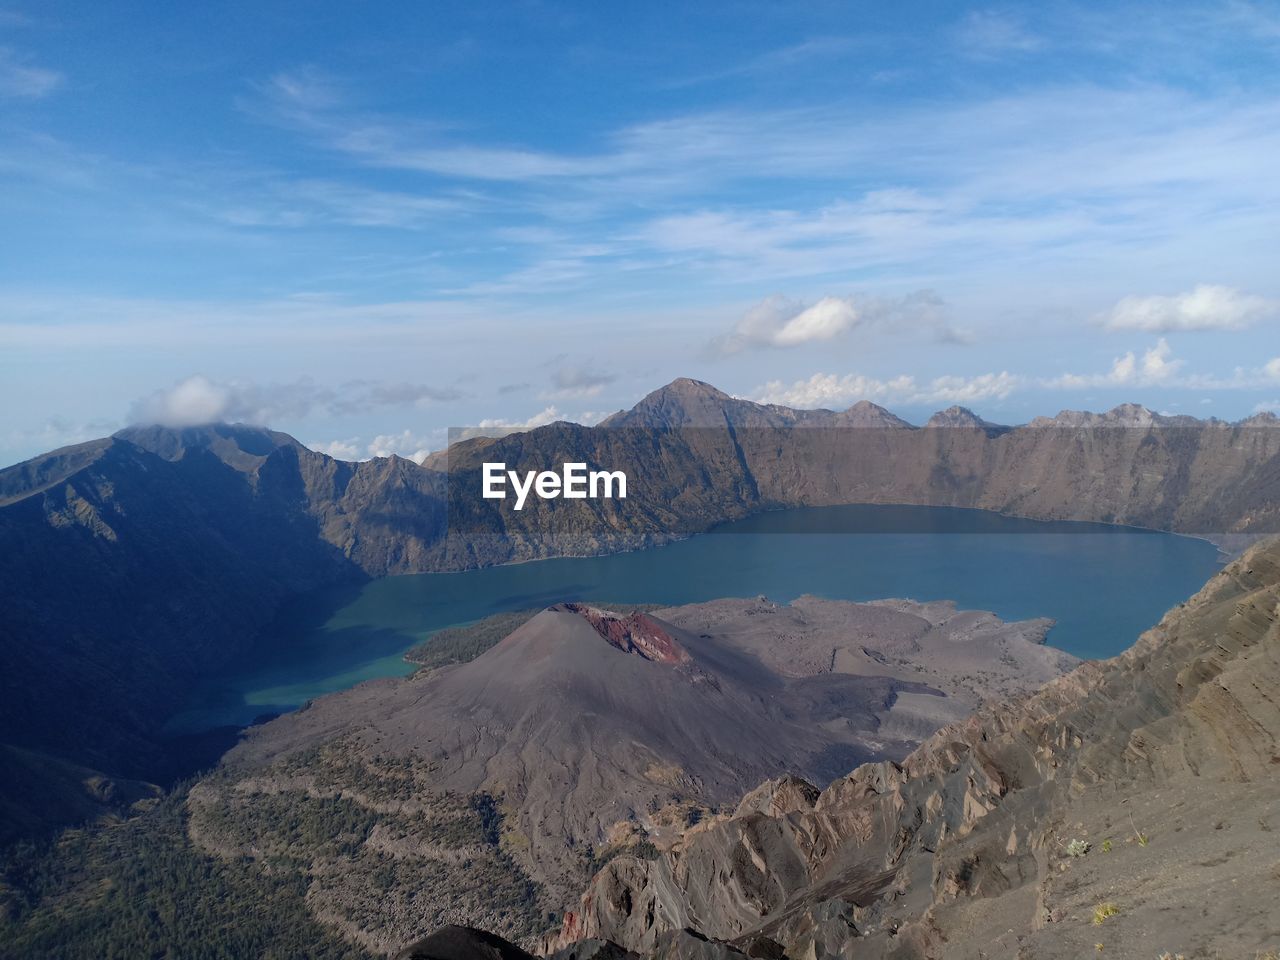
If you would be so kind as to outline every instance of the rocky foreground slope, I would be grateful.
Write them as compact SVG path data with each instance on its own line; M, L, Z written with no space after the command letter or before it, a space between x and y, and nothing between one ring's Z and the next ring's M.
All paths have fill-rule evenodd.
M656 859L619 857L601 869L546 947L582 956L604 940L643 955L720 958L740 950L757 957L1036 958L1107 956L1259 957L1280 943L1280 629L1280 540L1250 550L1114 660L1085 664L1025 700L991 706L939 732L903 761L866 764L820 791L794 778L769 781L745 797L733 813L708 819L671 840Z
M1078 661L1042 644L1048 621L1003 622L992 614L900 601L863 604L806 598L784 606L762 599L717 601L642 613L569 602L540 611L475 660L337 693L252 730L215 773L190 790L191 838L221 859L257 862L264 871L302 868L310 911L319 921L374 951L397 945L407 935L444 919L482 925L530 944L601 863L620 854L648 856L687 826L729 805L760 779L793 773L824 784L865 760L902 759L923 737L985 701L1037 688ZM299 837L297 823L315 823Z

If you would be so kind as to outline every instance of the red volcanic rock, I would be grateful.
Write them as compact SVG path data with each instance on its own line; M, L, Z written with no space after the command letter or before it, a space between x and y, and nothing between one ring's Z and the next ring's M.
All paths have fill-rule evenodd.
M619 616L610 611L575 603L564 603L561 608L584 618L603 639L622 652L635 655L654 662L677 665L688 663L691 659L690 655L661 622L641 612L636 611L624 616Z

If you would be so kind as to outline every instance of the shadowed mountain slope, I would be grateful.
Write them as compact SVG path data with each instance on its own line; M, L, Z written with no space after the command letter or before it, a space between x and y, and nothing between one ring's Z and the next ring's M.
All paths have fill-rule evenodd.
M406 461L386 460L362 464L344 464L308 450L282 434L251 428L218 426L177 431L154 428L128 430L108 440L72 447L0 473L0 711L0 740L117 775L148 778L163 776L170 765L155 737L160 724L176 709L194 680L259 644L276 611L286 599L328 584L352 583L385 569L435 535L427 532L440 500L430 494L430 476ZM385 513L394 502L419 519L402 521ZM394 542L377 536L379 527L396 527Z

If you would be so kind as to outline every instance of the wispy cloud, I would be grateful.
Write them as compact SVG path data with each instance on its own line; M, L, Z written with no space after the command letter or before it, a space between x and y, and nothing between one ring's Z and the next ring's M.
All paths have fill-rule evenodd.
M261 301L235 301L123 298L94 296L17 294L0 298L0 346L77 350L113 346L284 345L366 343L375 338L400 346L440 341L440 323L465 323L478 329L488 315L482 308L448 300L357 302L324 294L302 294Z
M374 189L336 181L307 179L289 182L268 182L251 191L242 190L208 207L211 214L235 226L296 228L330 224L365 227L412 229L439 223L474 208L474 202L455 196L425 196L411 193Z
M664 82L662 86L670 88L685 87L749 76L763 76L786 77L828 60L846 55L856 49L860 43L855 37L830 36L813 38L769 50L724 68Z
M910 374L884 379L855 374L816 373L809 378L788 384L772 380L753 393L752 398L762 402L801 408L844 408L861 399L884 403L925 404L969 404L991 399L1004 399L1020 387L1022 378L1003 371L970 377L947 375L922 382Z
M64 78L60 72L37 65L29 58L8 47L0 47L0 97L23 99L41 99L51 94L63 84Z
M80 421L59 417L52 417L27 428L13 428L0 435L0 449L18 449L36 451L44 451L103 437L117 431L123 424L114 419L97 419Z
M617 380L617 375L589 365L578 365L574 366L563 366L555 370L552 375L550 396L561 399L594 397L599 395L603 389Z
M1239 245L1256 250L1280 206L1280 187L1266 158L1280 154L1280 101L1271 93L1196 92L1152 83L1047 85L968 99L915 101L888 110L831 102L795 109L751 109L741 105L683 113L595 132L574 145L511 142L504 131L460 128L426 118L385 115L364 106L335 79L305 69L278 75L261 86L246 108L327 152L357 163L354 180L386 169L418 175L393 191L350 190L330 180L310 185L299 195L229 208L244 221L331 216L335 222L426 227L457 206L469 215L494 217L489 239L502 245L500 255L447 293L459 297L504 297L617 285L618 278L644 271L727 284L916 271L929 279L1026 264L1108 262L1123 254L1190 256ZM1017 19L1000 11L974 14L967 28L1014 47L1033 42L1009 28ZM794 58L829 50L803 44L776 52Z
M219 381L197 374L140 398L130 407L129 422L182 426L224 421L271 425L287 420L299 420L318 413L338 416L362 413L385 407L423 406L428 403L454 400L463 396L459 391L418 384L351 381L336 387L325 386L304 378L290 383L257 383L246 381Z
M992 58L1036 52L1045 46L1044 39L1029 30L1015 14L1004 10L987 9L970 11L962 20L958 32L958 38L962 51L971 56L982 58Z
M1175 295L1130 296L1122 299L1104 316L1103 321L1109 329L1157 332L1224 330L1240 330L1264 319L1280 315L1280 302L1245 293L1229 287L1202 284L1186 292Z

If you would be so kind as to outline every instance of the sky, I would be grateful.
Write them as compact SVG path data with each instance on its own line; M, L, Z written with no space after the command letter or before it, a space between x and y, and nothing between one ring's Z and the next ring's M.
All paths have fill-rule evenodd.
M868 398L916 421L957 402L999 422L1138 401L1158 411L1236 420L1280 405L1280 3L885 3L343 2L101 3L44 0L0 7L0 466L145 420L179 424L221 419L269 425L344 459L439 449L450 426L592 422L682 375L753 400L838 409Z

